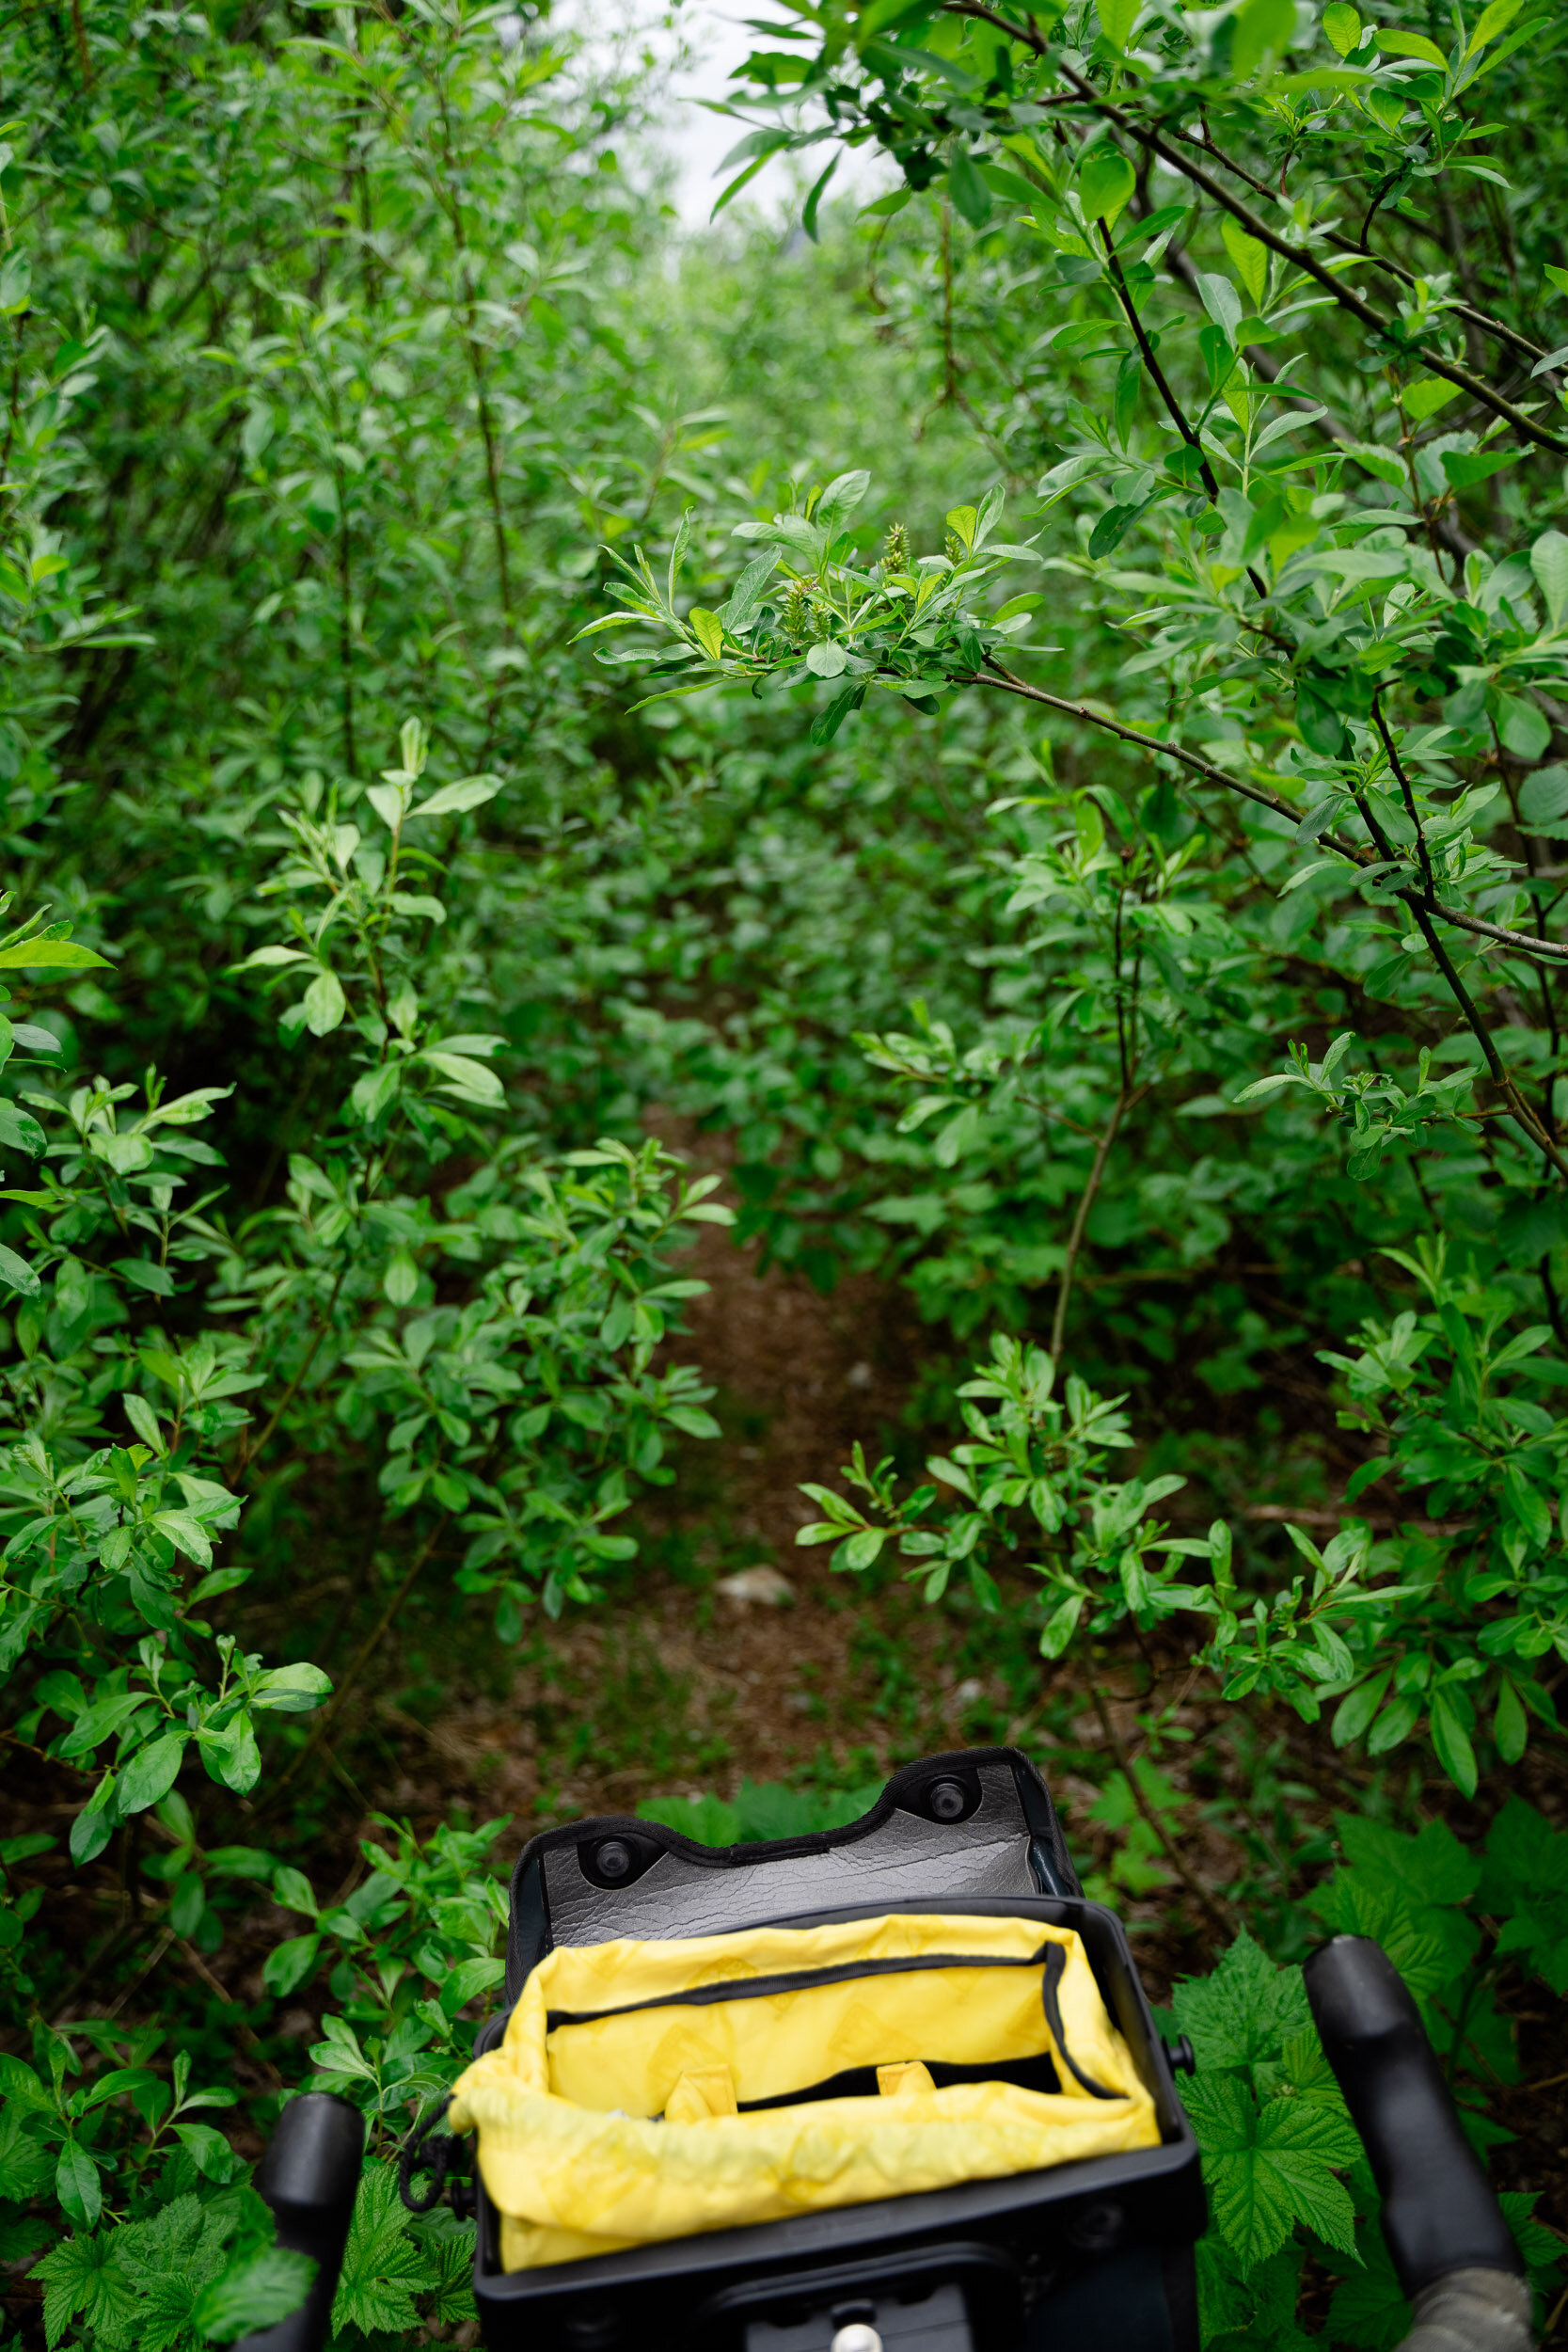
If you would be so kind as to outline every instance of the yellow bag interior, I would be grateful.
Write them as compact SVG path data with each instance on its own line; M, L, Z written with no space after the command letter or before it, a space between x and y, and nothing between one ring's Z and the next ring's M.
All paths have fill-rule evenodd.
M1152 2101L1105 2009L1076 1931L1020 1918L895 1914L821 1928L765 1928L718 1937L619 1942L551 1951L529 1978L499 2048L475 2060L455 2088L451 2125L478 2131L480 2169L501 2217L502 2265L513 2269L706 2229L728 2227L1158 2143Z

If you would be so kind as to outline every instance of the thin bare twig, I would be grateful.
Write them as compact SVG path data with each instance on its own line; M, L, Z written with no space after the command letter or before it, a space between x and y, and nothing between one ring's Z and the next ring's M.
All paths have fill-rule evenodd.
M263 1813L269 1810L321 1745L350 1692L354 1690L381 1644L450 1522L451 1514L447 1512L437 1523L391 1596L380 1618L366 1638L324 1707L317 1710L307 1741L271 1786L258 1811Z
M1129 1091L1124 1085L1118 1091L1109 1122L1098 1140L1089 1174L1080 1199L1067 1243L1053 1323L1049 1351L1054 1363L1060 1363L1076 1263L1080 1252L1088 1217L1101 1184L1111 1150L1128 1109L1149 1089L1146 1087Z
M1183 1859L1138 1778L1124 1745L1115 1728L1104 1693L1098 1685L1091 1685L1090 1697L1101 1727L1140 1814L1151 1829L1179 1880L1219 1931L1227 1937L1236 1933L1236 1920L1225 1899L1201 1883Z

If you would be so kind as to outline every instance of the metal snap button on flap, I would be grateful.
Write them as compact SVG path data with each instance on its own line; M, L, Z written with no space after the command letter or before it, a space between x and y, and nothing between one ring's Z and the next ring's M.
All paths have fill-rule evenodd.
M932 1818L942 1823L953 1823L962 1819L968 1807L968 1795L959 1782L942 1778L931 1785L927 1801Z
M594 1858L599 1871L605 1879L614 1881L624 1880L629 1875L634 1866L634 1859L630 1848L624 1840L612 1838L605 1841L597 1848Z
M876 2328L863 2321L854 2321L836 2329L832 2341L831 2352L883 2352L883 2339Z

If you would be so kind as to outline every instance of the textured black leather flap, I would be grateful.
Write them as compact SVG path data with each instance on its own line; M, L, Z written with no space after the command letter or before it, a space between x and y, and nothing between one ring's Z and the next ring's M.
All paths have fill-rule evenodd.
M543 1833L526 1846L513 1875L507 1994L514 2001L538 1958L557 1944L593 1944L622 1936L657 1937L713 1934L851 1905L1038 1894L1081 1895L1047 1788L1034 1765L1016 1749L983 1749L939 1756L901 1768L865 1816L839 1829L804 1837L714 1850L657 1823L616 1817L583 1821Z

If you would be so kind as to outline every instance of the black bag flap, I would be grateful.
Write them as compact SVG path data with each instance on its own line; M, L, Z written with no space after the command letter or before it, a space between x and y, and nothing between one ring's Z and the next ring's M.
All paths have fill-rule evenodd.
M542 1832L527 1844L513 1872L506 1991L514 2002L532 1967L555 1945L585 1946L622 1937L658 1938L721 1933L847 1906L1041 1894L1082 1895L1049 1793L1036 1767L1018 1750L991 1748L940 1755L904 1767L894 1775L875 1805L859 1820L835 1830L790 1839L710 1849L656 1822L611 1816Z

